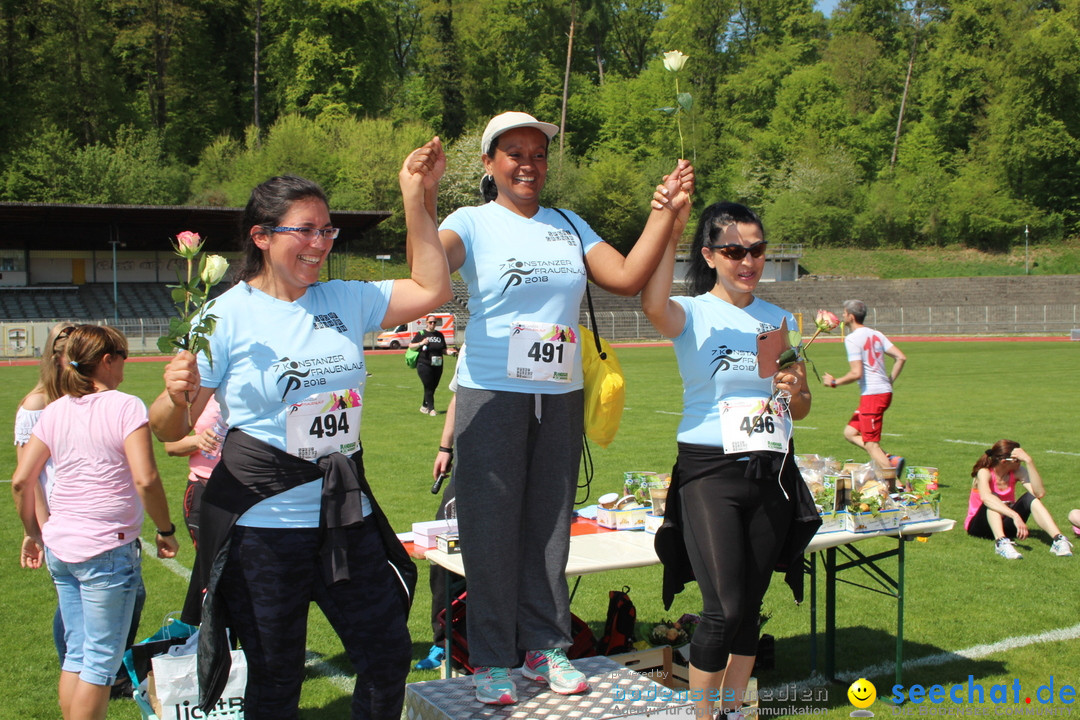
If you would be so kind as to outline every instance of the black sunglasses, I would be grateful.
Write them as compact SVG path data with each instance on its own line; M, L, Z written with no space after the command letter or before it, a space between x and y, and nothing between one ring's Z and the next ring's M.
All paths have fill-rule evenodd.
M63 340L67 340L72 331L73 331L77 328L74 326L66 326L58 333L54 339L52 348L55 353L57 343Z
M748 253L754 259L760 258L764 255L767 245L767 241L762 241L748 247L738 244L731 244L719 246L713 245L707 246L710 250L718 252L725 258L735 261L742 261Z

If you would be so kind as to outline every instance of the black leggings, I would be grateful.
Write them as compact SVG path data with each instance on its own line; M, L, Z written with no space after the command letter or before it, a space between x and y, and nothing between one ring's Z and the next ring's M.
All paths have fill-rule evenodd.
M694 634L689 658L695 667L706 672L718 672L726 667L729 654L756 656L760 606L790 524L794 503L786 498L775 473L748 473L749 463L718 454L711 460L697 452L690 454L680 447L679 461L681 520L688 555L703 598L702 620Z
M981 505L978 511L972 518L967 529L967 534L977 537L988 539L994 539L994 535L987 519L987 513L988 509L986 505ZM1025 493L1011 506L1026 522L1031 513L1031 503L1035 499L1033 493ZM1002 520L1005 537L1010 538L1017 538L1017 528L1012 518L1003 515Z
M424 396L422 404L423 408L429 410L435 409L434 398L435 392L441 380L444 365L435 366L425 363L417 363L417 370L418 374L424 389Z
M243 647L249 667L244 708L247 720L296 720L304 675L309 603L317 603L340 638L357 679L352 698L350 717L354 720L399 720L402 710L412 650L399 580L388 562L375 521L370 518L365 523L345 528L351 580L328 586L322 577L319 549L323 531L318 528L291 529L235 527L219 588L228 608L229 623Z

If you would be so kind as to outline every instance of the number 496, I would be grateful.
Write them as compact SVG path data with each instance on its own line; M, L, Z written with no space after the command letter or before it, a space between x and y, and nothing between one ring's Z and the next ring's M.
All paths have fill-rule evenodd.
M752 432L766 432L770 434L774 432L775 428L773 416L767 414L758 418L745 416L739 428L748 434Z

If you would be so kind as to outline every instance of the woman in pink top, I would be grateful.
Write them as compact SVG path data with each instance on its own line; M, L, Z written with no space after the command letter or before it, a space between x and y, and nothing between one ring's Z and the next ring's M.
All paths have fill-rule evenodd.
M969 512L964 524L969 535L995 540L995 552L1007 559L1019 559L1023 556L1015 549L1011 538L1025 539L1028 535L1027 518L1032 514L1038 525L1052 536L1051 553L1063 557L1072 555L1071 544L1061 533L1042 501L1046 494L1042 479L1030 455L1015 441L1002 439L984 452L975 464L971 474L974 479L969 500ZM1016 485L1019 481L1027 492L1017 499Z
M46 407L23 450L13 480L13 494L28 540L23 547L23 565L36 568L46 562L56 586L65 629L66 652L59 682L59 701L64 720L102 720L106 715L110 686L120 665L140 577L140 560L136 541L141 529L144 506L159 529L156 538L159 557L174 557L178 548L163 487L155 464L145 404L136 397L115 390L123 379L128 343L114 328L82 325L69 332L60 383L64 395ZM50 457L54 465L53 483L48 497L50 514L43 526L38 522L36 480Z

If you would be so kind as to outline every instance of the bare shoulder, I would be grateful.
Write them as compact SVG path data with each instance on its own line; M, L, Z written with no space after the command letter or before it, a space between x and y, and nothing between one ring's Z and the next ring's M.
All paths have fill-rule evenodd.
M44 409L49 402L45 393L36 389L26 396L20 404L20 407L28 411L39 411Z

